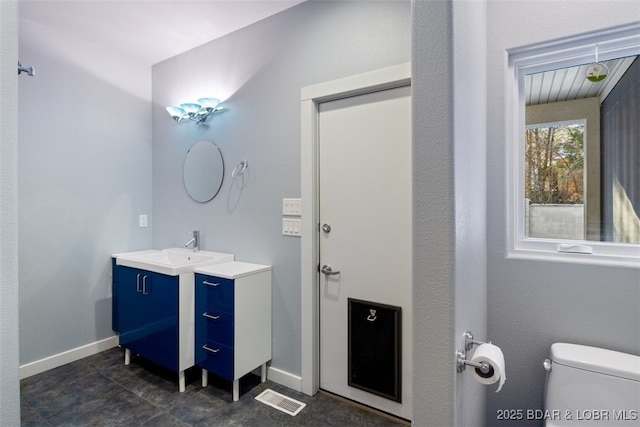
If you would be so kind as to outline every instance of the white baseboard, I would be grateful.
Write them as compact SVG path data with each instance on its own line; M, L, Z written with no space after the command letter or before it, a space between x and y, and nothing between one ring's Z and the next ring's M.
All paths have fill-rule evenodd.
M32 362L20 366L20 380L75 361L98 353L117 346L118 344L118 337L114 336L79 347Z
M39 360L25 364L20 366L20 380L58 367L101 352L114 347L118 346L118 337L114 336L73 349ZM268 367L267 378L272 381L296 391L301 392L302 388L301 383L301 377L277 368Z
M268 368L267 378L272 381L292 389L296 391L301 392L302 388L301 383L302 385L301 377L279 369L272 367Z

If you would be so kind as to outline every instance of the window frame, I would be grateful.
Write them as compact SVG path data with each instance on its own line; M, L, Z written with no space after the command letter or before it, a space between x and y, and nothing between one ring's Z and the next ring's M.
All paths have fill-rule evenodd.
M525 155L524 151L525 119L524 95L525 91L525 75L592 62L597 44L599 61L604 61L627 56L640 55L640 22L619 27L602 30L562 39L507 50L506 97L506 137L507 231L507 259L529 259L559 262L570 262L611 265L640 268L640 244L580 240L525 238L525 216L524 179Z

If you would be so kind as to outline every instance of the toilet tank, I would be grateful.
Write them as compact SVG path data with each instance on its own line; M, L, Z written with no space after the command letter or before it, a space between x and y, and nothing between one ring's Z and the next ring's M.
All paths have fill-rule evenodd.
M640 356L593 347L563 343L556 343L551 346L550 358L544 363L548 373L545 395L545 411L540 414L547 427L566 426L615 426L640 427Z

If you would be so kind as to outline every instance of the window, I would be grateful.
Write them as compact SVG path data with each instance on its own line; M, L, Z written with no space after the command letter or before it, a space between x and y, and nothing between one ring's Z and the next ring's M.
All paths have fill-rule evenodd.
M507 118L508 142L507 147L508 223L509 256L595 263L621 264L640 268L640 106L640 23L539 45L516 49L509 52L509 96L513 103ZM594 69L599 63L601 75L594 76Z
M584 190L585 186L584 163L585 156L584 143L586 120L565 123L560 122L527 126L525 132L524 192L525 200L525 237L586 240Z

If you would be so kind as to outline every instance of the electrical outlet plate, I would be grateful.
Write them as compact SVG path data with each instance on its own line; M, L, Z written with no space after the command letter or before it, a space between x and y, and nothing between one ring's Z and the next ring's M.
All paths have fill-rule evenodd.
M285 236L301 236L301 219L295 218L282 218L282 234Z
M301 198L283 198L283 206L282 211L283 215L297 216L301 216Z
M147 215L145 214L140 214L139 217L139 227L147 227L148 224L147 219Z

